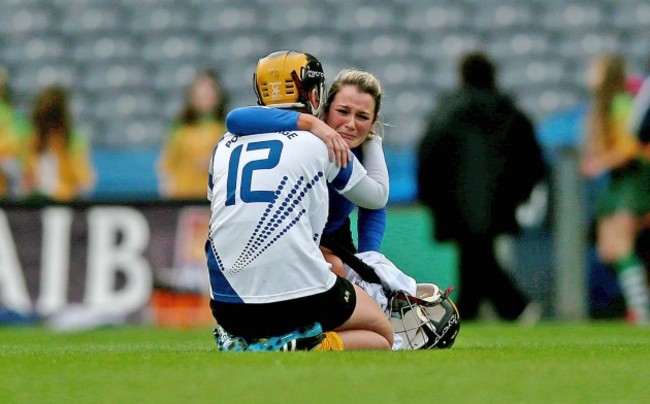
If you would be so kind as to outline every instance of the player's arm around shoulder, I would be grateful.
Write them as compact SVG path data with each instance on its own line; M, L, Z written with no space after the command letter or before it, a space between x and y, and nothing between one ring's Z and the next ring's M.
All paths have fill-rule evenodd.
M247 106L237 108L232 110L227 114L225 122L226 128L229 132L239 136L245 136L271 132L299 130L298 121L300 116L299 112L261 106Z
M367 171L354 156L347 167L339 169L336 178L331 182L333 187L340 193L355 204L361 207L369 209L378 209L384 207L388 200L389 190L386 182L378 181L370 176Z

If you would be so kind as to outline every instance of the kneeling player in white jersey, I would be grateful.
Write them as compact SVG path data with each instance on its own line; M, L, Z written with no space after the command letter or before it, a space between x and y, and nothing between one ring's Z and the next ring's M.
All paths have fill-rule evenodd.
M327 183L332 183L337 190L360 206L377 209L385 204L388 196L388 182L378 182L367 176L366 171L354 157L345 167L340 168L329 160L327 146L309 132L293 131L287 132L261 133L255 136L239 137L227 133L219 143L212 156L208 194L212 213L206 250L210 280L211 306L215 318L224 331L241 339L240 349L255 350L266 347L284 349L391 349L393 342L393 329L381 308L365 291L331 272L319 248L319 241L327 217L328 203ZM320 62L311 55L290 51L274 52L258 62L255 81L259 104L272 103L274 107L297 109L317 114L323 93L324 76ZM287 335L299 338L286 339Z

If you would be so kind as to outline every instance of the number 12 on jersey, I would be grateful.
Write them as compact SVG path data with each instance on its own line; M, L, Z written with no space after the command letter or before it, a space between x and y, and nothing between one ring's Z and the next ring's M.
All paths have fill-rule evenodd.
M252 142L247 145L240 145L235 148L230 156L227 178L227 198L225 204L227 206L234 205L236 201L236 194L239 185L239 196L241 201L245 203L258 202L272 202L274 199L274 190L251 190L253 174L257 170L272 169L278 165L281 155L283 147L283 143L279 140L269 140L267 141ZM243 165L240 171L240 162L242 154L253 151L268 150L267 158L252 160Z

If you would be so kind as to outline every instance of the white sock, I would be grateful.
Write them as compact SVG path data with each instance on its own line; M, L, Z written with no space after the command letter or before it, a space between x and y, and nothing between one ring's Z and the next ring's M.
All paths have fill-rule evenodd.
M639 322L650 322L650 292L647 285L647 279L644 267L638 265L627 268L619 273L618 277L621 288L626 304L629 309L633 310Z

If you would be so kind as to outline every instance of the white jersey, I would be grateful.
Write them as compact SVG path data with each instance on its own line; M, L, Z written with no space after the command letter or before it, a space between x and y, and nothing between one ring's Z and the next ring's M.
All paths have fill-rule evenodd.
M355 158L344 170L329 161L326 144L309 132L291 132L271 133L240 137L227 133L219 143L212 156L208 192L208 198L211 202L211 216L208 241L206 247L212 299L223 302L244 303L264 303L288 300L325 292L333 286L336 279L319 248L320 238L328 215L328 198L327 183L332 183L337 190L344 192L365 177L366 171Z

